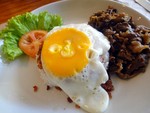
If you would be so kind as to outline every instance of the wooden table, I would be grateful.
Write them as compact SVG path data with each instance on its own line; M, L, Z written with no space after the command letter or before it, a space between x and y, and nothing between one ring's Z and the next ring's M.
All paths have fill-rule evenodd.
M37 8L46 4L47 4L58 1L59 0L0 0L0 24L7 22L7 20L13 16L17 16L16 15L31 11Z

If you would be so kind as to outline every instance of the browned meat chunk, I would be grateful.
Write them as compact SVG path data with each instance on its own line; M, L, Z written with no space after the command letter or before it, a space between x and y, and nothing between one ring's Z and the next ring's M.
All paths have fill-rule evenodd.
M132 17L124 13L118 13L117 9L114 8L109 6L107 10L105 11L100 11L91 16L89 21L88 24L92 26L102 33L107 36L110 42L111 46L111 48L109 52L110 54L110 59L108 71L109 74L114 73L116 73L120 78L124 79L128 79L133 77L142 72L146 72L145 71L149 61L150 55L150 28L144 27L146 26L137 25L133 22Z

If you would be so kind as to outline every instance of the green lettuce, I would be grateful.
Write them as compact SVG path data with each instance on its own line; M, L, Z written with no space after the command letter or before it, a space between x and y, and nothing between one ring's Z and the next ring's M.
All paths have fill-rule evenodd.
M59 15L51 14L47 12L42 12L37 15L33 14L29 12L27 12L27 13L13 17L9 20L8 19L7 25L4 29L0 31L0 39L4 40L3 41L3 45L1 47L2 53L1 53L5 58L6 60L11 61L15 59L24 53L23 52L19 47L18 44L19 40L23 34L24 34L32 30L43 30L50 31L53 27L62 25L62 19Z

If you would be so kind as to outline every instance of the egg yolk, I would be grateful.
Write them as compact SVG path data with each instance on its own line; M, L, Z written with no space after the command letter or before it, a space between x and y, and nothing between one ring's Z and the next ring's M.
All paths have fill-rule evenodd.
M42 57L42 61L45 67L49 72L53 73L53 75L62 78L64 78L72 76L79 72L83 70L83 69L88 63L88 61L87 52L91 44L91 43L88 37L82 32L73 28L64 28L62 29L57 31L48 36L45 40L43 46L41 55Z

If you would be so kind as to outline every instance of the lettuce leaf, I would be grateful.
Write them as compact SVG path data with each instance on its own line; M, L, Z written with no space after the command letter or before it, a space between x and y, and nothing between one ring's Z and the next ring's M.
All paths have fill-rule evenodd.
M49 13L43 12L39 14L38 19L39 20L38 23L38 29L41 29L49 31L50 30L55 26L61 25L60 24L61 21L62 23L62 19L57 15L50 15Z
M23 35L28 32L32 30L44 30L48 31L52 29L53 27L62 25L62 18L60 16L48 13L49 12L42 12L37 15L33 14L29 12L27 12L27 13L13 17L9 20L8 19L7 26L1 31L0 32L0 39L3 39L4 41L3 45L1 46L2 50L2 54L5 58L6 60L11 61L15 59L21 55L23 54L23 53L19 47L18 44L19 40L21 37Z
M13 60L17 57L23 54L22 50L18 47L18 42L19 38L16 36L10 33L7 33L6 37L5 35L5 39L3 43L4 43L3 46L2 51L5 58L8 58L6 59L10 61L11 60Z

